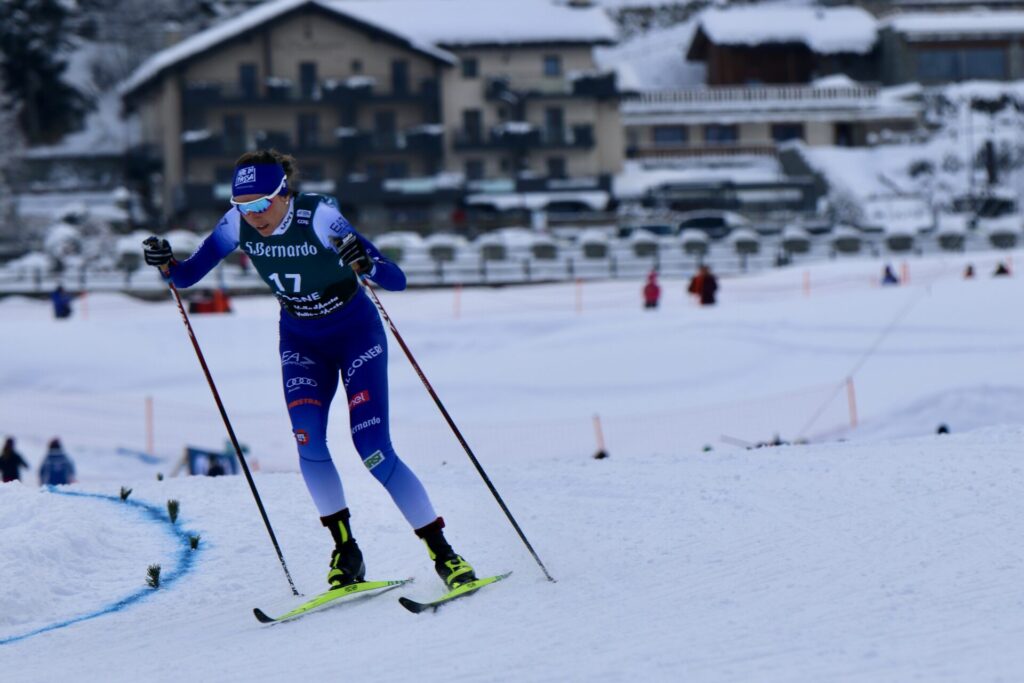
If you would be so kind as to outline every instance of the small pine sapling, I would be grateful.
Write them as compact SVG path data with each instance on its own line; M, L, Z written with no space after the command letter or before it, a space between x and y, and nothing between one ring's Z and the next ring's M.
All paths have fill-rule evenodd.
M159 588L160 580L161 566L158 564L149 565L147 572L147 584L151 587L155 589Z
M167 507L169 518L172 523L176 522L178 516L180 505L178 500L174 499L167 500Z
M122 501L126 501L130 495L133 489L122 486L120 490L120 498Z

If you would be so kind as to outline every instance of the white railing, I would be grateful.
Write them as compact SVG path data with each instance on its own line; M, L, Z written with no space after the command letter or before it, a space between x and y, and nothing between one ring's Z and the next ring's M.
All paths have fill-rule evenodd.
M824 87L796 85L784 86L725 86L642 93L627 100L626 104L644 107L660 105L736 103L750 104L772 102L841 102L858 101L866 103L875 100L878 95L879 88L874 86L844 86Z

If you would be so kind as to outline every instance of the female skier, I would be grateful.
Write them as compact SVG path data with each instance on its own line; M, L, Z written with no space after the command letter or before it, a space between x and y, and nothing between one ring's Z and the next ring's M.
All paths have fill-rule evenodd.
M362 554L354 538L342 484L325 441L329 407L341 381L347 397L352 440L365 466L382 483L409 524L425 543L436 570L449 589L476 578L472 566L452 550L442 531L445 522L435 511L421 482L399 457L391 444L388 419L387 340L379 315L357 278L369 278L383 288L396 291L406 288L405 274L369 241L357 233L339 211L332 197L290 191L296 176L296 160L273 149L246 153L236 160L230 208L192 256L178 263L166 239L148 239L143 253L147 264L159 267L177 287L190 287L239 246L280 302L280 358L285 399L297 445L302 476L324 523L335 541L327 580L334 589L364 580L365 568Z

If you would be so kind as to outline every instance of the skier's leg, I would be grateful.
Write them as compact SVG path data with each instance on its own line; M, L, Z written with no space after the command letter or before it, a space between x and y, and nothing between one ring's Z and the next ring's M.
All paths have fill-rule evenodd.
M336 366L314 352L302 338L291 335L282 326L280 346L284 394L297 446L302 476L321 517L332 515L347 507L340 478L327 447L326 434L329 406L337 389L338 375Z
M374 310L372 319L366 326L372 333L363 338L363 348L351 354L343 374L349 405L353 442L365 465L384 486L414 531L425 543L436 571L450 588L476 578L472 566L452 550L443 533L444 521L436 513L424 487L417 477L399 457L392 446L389 430L387 359L386 336Z
M386 489L405 518L414 529L422 527L437 519L437 515L422 483L395 452L390 438L389 427L387 361L387 343L383 328L371 304L364 328L368 333L349 346L343 377L349 404L351 430L353 442L365 466Z

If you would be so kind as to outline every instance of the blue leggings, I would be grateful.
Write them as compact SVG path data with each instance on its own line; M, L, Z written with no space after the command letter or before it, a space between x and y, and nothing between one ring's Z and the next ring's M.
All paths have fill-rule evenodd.
M299 320L282 311L280 326L280 347L284 393L297 445L303 478L321 516L328 516L347 506L341 481L327 446L327 429L329 409L341 379L348 399L350 428L353 443L365 466L386 489L412 528L419 529L435 520L437 515L421 482L396 454L389 433L386 335L376 310L367 296L360 289L342 309L323 318Z

